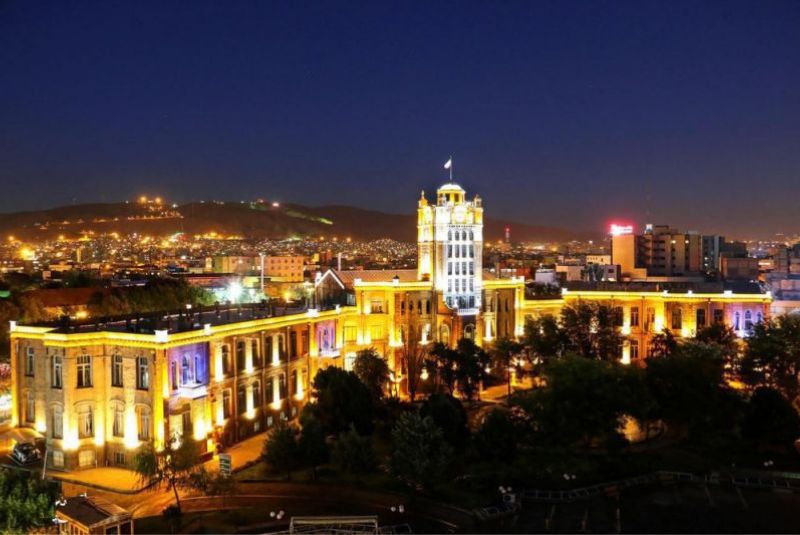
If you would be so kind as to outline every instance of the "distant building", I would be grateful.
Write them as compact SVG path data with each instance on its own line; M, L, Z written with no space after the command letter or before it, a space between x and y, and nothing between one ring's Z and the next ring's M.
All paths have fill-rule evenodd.
M291 256L264 256L264 274L275 282L303 282L304 278L304 265L305 257L298 255Z
M641 280L653 277L699 277L703 274L702 237L694 232L682 232L665 225L655 225L648 224L643 234L637 235L632 232L623 232L612 235L612 263L620 266L620 275L623 279L634 280Z
M260 270L260 261L258 256L214 256L206 259L206 266L205 271L209 273L246 275Z
M759 259L748 257L743 258L722 256L720 259L720 273L725 280L739 280L754 281L758 279L759 275Z

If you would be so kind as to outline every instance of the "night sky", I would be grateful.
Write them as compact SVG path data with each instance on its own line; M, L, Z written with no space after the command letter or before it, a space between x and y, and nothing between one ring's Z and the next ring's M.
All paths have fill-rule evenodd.
M4 0L0 10L0 211L40 208L75 202L110 201L157 193L174 202L201 199L267 199L312 204L349 204L395 212L412 212L421 187L430 192L447 177L442 165L452 152L457 182L484 198L488 213L535 224L599 231L612 220L662 223L705 232L722 232L740 238L800 232L800 1L542 2L289 2L45 2Z

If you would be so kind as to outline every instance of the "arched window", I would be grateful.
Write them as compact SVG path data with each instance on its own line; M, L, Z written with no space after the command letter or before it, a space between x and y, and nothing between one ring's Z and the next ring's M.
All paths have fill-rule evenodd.
M151 417L150 408L146 406L137 406L136 411L138 434L138 438L145 441L150 439Z
M449 232L448 230L448 241L452 241L453 239L453 233L451 229Z
M472 230L470 230L468 234L470 242L471 241L474 239L474 235Z
M464 338L471 340L474 340L474 325L470 324L469 324L465 326L464 331Z
M231 365L230 358L230 350L228 344L221 346L222 373L227 376L230 372Z
M750 310L746 310L744 315L745 321L744 325L745 327L745 331L750 332L752 332L753 328L752 313Z
M741 322L740 320L741 316L739 311L736 311L734 315L734 325L733 327L735 331L739 331Z
M757 323L763 323L763 316L762 312L758 312L757 315Z
M427 300L426 301L426 314L430 314L431 312L431 304L429 299Z
M54 404L52 409L51 427L50 427L52 438L57 439L63 438L63 407L59 404Z
M467 239L467 233L466 231L462 231L462 240L466 241Z
M181 375L181 384L183 385L192 383L193 381L191 366L191 362L189 354L185 353L182 358Z

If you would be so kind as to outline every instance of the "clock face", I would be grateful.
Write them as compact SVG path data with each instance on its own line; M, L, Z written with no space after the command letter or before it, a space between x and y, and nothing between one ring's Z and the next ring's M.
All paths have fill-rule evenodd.
M466 212L465 207L461 206L457 206L454 213L454 218L456 223L462 224L465 222L466 218Z

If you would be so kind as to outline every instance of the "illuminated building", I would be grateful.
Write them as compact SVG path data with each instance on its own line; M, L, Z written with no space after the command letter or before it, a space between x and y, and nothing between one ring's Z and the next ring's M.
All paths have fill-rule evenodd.
M631 226L612 225L610 231L612 238L612 262L619 265L622 279L633 280L657 277L696 277L700 281L703 268L702 253L703 245L701 236L694 232L682 232L664 225L652 225L648 224L642 234L635 235Z
M621 332L627 337L620 359L629 363L646 357L651 337L667 327L678 337L693 336L699 327L718 321L731 325L742 337L768 314L771 295L727 290L721 285L668 290L652 285L605 283L570 286L557 298L526 299L523 277L500 277L482 269L483 208L480 197L468 202L463 188L450 182L438 190L435 206L422 196L418 205L418 268L394 270L329 270L317 279L311 307L273 309L261 304L198 308L174 314L67 323L11 325L12 424L40 431L48 440L48 467L65 470L106 465L130 465L135 448L148 441L160 446L171 437L198 441L209 455L218 443L232 444L267 429L280 419L293 419L308 396L310 380L318 369L329 366L350 367L358 350L373 347L387 359L398 387L403 391L406 371L401 357L405 344L441 342L452 346L462 337L484 345L498 338L521 336L526 318L559 313L563 307L584 301L606 304L614 309Z

